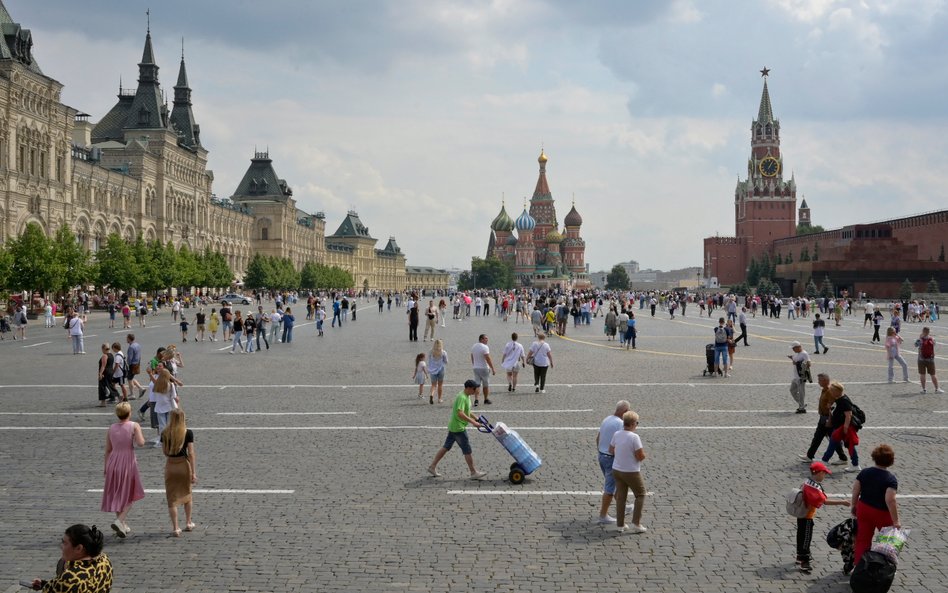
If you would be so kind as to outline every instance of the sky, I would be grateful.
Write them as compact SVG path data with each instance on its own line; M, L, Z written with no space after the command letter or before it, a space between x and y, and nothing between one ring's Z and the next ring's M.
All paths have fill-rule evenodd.
M642 268L669 269L701 265L703 237L734 235L734 189L738 178L746 178L751 121L756 117L762 88L761 68L771 68L768 84L775 117L780 120L785 175L792 174L816 224L831 228L947 208L948 122L948 7L945 0L634 0L451 0L332 1L312 0L165 0L161 3L138 0L2 0L15 21L33 32L34 54L46 74L64 84L63 102L98 119L112 107L119 84L134 88L145 35L148 6L159 78L171 99L183 42L195 113L219 198L232 195L256 150L268 150L278 175L289 182L300 209L327 213L327 235L335 231L348 209L355 209L381 247L394 235L410 265L468 268L472 256L484 257L492 222L503 201L514 219L535 188L541 146L548 156L547 175L561 223L573 200L583 219L587 263L594 272L634 258Z

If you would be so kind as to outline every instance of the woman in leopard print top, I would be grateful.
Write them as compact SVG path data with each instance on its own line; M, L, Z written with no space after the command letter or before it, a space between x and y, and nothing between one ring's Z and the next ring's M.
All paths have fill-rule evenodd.
M49 593L107 593L111 591L113 570L110 559L102 552L104 536L95 526L90 527L77 523L66 530L61 542L62 557L57 568L57 576L50 580L35 579L31 588Z

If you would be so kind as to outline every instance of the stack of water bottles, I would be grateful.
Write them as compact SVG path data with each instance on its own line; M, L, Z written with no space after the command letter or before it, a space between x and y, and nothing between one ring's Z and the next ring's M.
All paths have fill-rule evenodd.
M542 460L520 436L516 431L509 429L503 422L499 422L494 425L493 434L497 439L511 455L521 467L525 474L530 474L541 466Z

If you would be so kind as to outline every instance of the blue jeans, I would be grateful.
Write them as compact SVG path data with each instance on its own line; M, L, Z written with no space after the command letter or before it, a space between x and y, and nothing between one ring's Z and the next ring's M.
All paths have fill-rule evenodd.
M819 353L821 345L825 351L826 349L825 345L823 342L823 336L814 336L815 352Z
M830 438L829 445L822 457L822 461L825 462L829 461L838 447L841 447L841 441L835 440L831 437ZM855 467L859 465L857 452L855 446L849 447L850 458L852 466Z
M728 362L728 356L727 345L725 344L720 346L716 345L715 348L715 354L714 356L715 366L725 370L727 366Z
M603 489L603 494L615 495L616 485L613 473L613 469L614 456L604 453L600 451L598 457L600 467L605 479Z
M282 341L285 343L289 343L292 342L292 338L293 326L288 326L284 325L283 333L283 337Z

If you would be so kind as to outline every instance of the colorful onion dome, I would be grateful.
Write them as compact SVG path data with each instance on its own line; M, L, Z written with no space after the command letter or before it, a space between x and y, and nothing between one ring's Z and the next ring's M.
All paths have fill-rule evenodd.
M536 223L535 219L531 216L525 207L521 215L517 218L516 223L516 227L518 231L532 231L536 227Z
M556 229L552 229L545 237L546 243L559 243L562 241L563 237L558 233Z
M582 218L576 209L574 204L569 212L565 217L564 222L567 227L577 227L582 225L583 220Z
M514 222L507 213L503 205L501 210L497 217L492 221L491 226L492 230L500 232L510 232L516 227Z

